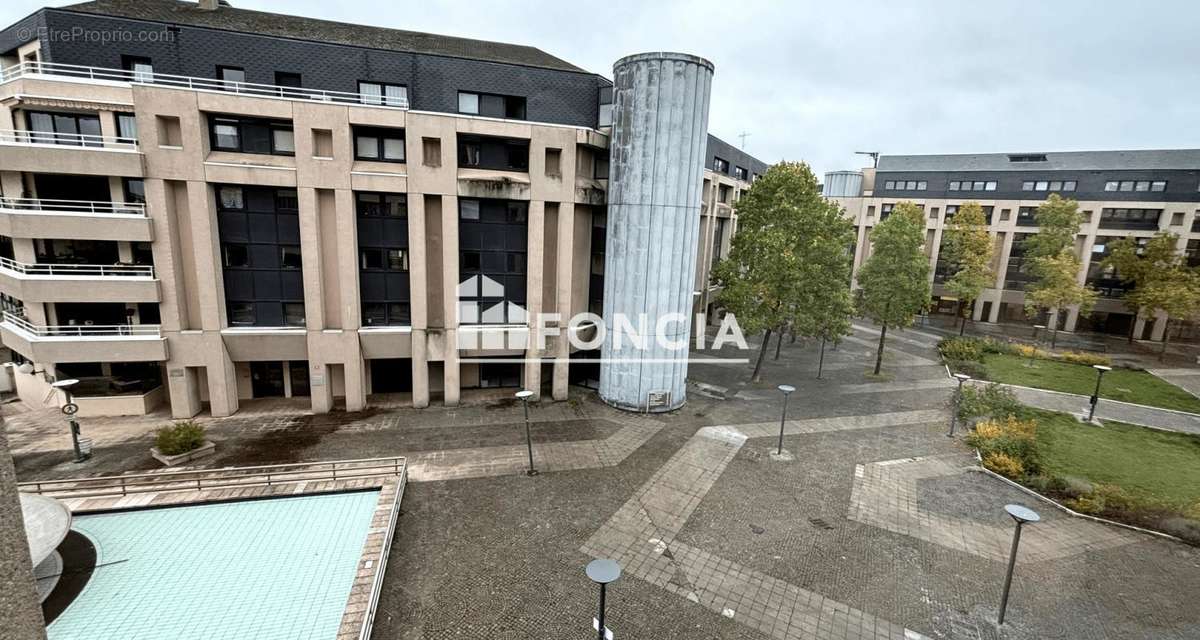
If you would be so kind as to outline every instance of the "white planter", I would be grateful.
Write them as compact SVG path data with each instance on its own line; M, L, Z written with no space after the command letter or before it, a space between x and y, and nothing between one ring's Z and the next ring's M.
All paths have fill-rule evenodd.
M155 447L150 448L152 456L166 466L175 466L189 462L193 460L213 454L215 451L215 443L206 440L201 446L196 449L176 455L170 456L163 454Z

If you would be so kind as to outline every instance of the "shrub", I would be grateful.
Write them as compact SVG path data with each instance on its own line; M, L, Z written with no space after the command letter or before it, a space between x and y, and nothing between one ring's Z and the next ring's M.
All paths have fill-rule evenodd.
M1073 476L1067 476L1063 478L1064 487L1061 492L1072 498L1076 498L1091 494L1095 491L1096 487L1086 479Z
M938 344L938 349L945 360L956 361L967 361L982 362L983 356L983 341L977 338L961 337L952 337L941 340Z
M1063 493L1066 489L1067 483L1060 477L1050 474L1038 474L1026 478L1025 485L1040 493L1046 494Z
M1127 492L1119 486L1110 484L1096 484L1093 494L1103 499L1107 509L1115 509L1125 511L1134 510L1142 506L1142 501Z
M964 385L958 407L958 414L960 419L965 420L978 417L993 418L1002 418L1012 415L1019 415L1021 411L1021 406L1012 391L995 383L983 386L973 385Z
M205 434L203 426L193 421L184 421L158 429L156 433L156 447L160 453L170 456L185 453L199 448L205 442Z
M1024 467L1020 461L1002 452L992 452L983 457L983 465L990 470L1001 475L1014 480L1021 478L1024 474Z
M1053 359L1053 353L1038 348L1032 345L1019 344L1014 347L1012 352L1013 354L1024 358L1047 359Z
M985 460L994 454L1000 454L1019 463L1023 472L1037 473L1038 469L1038 459L1036 449L1036 436L1037 424L1035 420L1022 420L1012 414L1002 419L991 419L978 424L966 440L968 444L978 449Z
M1106 505L1103 497L1093 493L1069 499L1065 501L1066 506L1077 512L1092 515L1098 514L1104 511Z
M984 353L989 354L1012 354L1016 351L1016 346L1010 342L1003 342L990 337L982 340L981 348Z
M1084 352L1074 352L1068 351L1060 354L1059 359L1064 362L1089 366L1098 365L1107 366L1111 366L1111 360L1109 357L1099 354Z

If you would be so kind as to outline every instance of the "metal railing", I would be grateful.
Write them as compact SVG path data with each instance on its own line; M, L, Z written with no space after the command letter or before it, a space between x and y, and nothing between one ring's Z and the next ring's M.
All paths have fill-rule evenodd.
M11 259L0 257L0 269L11 271L22 275L35 276L120 277L131 277L154 278L154 269L152 265L118 264L112 265L66 264L46 264L42 263L34 264L21 263Z
M349 104L359 104L389 108L408 109L409 105L407 98L378 95L233 81L158 73L43 62L23 62L0 70L0 83L22 77L47 75L122 82L137 84L152 84L196 90L219 91L251 96Z
M70 214L83 213L97 215L113 215L147 217L146 208L144 203L128 203L120 202L53 199L0 197L0 209L46 213L59 213Z
M99 135L71 133L63 133L33 130L1 129L0 134L0 143L9 144L30 144L72 146L99 149L109 149L136 150L138 146L136 139Z
M161 337L161 325L151 324L99 325L89 324L55 325L44 326L32 324L25 318L5 310L2 323L30 335L35 338L88 337Z
M396 476L403 477L405 473L405 458L401 456L321 462L315 462L200 470L169 471L111 476L21 482L17 484L20 491L66 498L117 496L151 492L194 491L259 486L271 486L301 482L337 481Z

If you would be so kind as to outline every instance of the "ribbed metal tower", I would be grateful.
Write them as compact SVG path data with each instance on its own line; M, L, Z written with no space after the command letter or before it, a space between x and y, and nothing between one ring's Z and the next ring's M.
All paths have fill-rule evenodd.
M706 149L709 102L713 65L700 57L680 53L656 52L627 56L614 63L614 109L610 153L605 284L603 317L606 330L600 378L600 396L607 404L627 410L661 412L679 408L686 400L687 349L670 349L664 343L689 343L701 203L702 176ZM637 329L644 317L647 341L644 350L625 337L618 346L615 333L619 314ZM659 326L659 319L673 313L683 320Z

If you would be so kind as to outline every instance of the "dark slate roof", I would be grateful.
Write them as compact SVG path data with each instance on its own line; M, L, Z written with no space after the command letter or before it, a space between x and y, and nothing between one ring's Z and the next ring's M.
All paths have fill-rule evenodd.
M878 171L972 171L1087 170L1135 170L1200 169L1200 149L1180 149L1176 150L1131 150L1052 152L1026 152L970 154L883 156L879 158ZM1045 155L1046 161L1012 161L1011 156L1032 156Z
M201 10L195 1L173 0L96 0L67 6L62 10L256 34L397 51L438 55L575 72L586 71L534 47L371 26L360 25L236 8L223 4L215 11Z
M707 139L705 165L709 170L714 170L714 157L718 156L730 163L731 174L734 166L740 166L755 174L764 174L769 165L710 133Z

